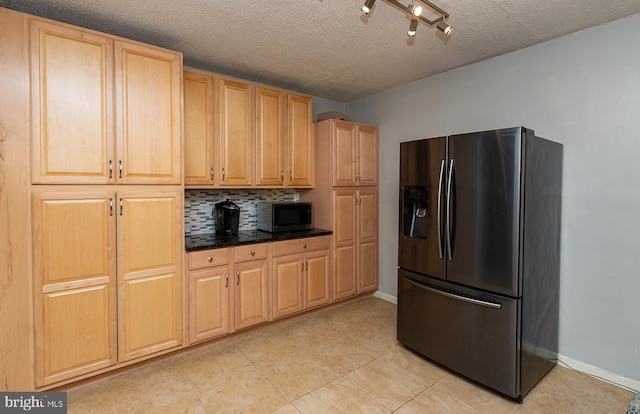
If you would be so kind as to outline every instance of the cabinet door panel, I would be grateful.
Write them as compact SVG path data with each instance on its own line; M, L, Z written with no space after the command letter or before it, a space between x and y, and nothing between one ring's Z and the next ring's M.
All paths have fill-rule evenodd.
M374 290L378 287L378 265L377 242L376 240L369 241L360 243L359 248L359 267L358 271L359 279L358 293Z
M335 251L334 278L334 300L350 297L357 293L357 274L356 247L353 243L348 245L336 247Z
M295 256L273 259L273 266L274 299L273 308L273 317L276 318L299 312L303 310L303 287L304 261L303 256Z
M182 149L182 60L180 54L145 46L116 41L115 46L116 77L117 137L117 147L118 163L122 162L122 174L118 173L118 182L130 184L181 184Z
M185 158L184 162L185 176L184 180L186 185L213 185L215 177L213 159L214 101L214 81L211 77L188 71L184 71L184 106L185 128Z
M32 96L32 140L32 183L89 183L102 184L114 181L109 175L108 161L113 161L114 138L112 104L113 58L113 43L110 39L79 30L48 23L31 20L31 49L32 69L31 74Z
M258 260L235 265L236 273L235 298L235 329L242 329L259 323L268 321L269 317L268 300L268 272L266 260Z
M370 126L360 125L358 127L358 170L359 174L358 185L363 186L374 186L378 185L378 128Z
M198 272L192 272L190 275L189 287L190 291L190 342L192 343L226 334L229 332L229 315L228 311L229 301L229 291L228 287L229 281L229 267L220 267Z
M305 293L305 307L306 309L330 303L330 271L331 273L329 251L326 250L307 254Z
M294 187L312 187L314 183L314 140L312 106L312 101L310 97L298 95L288 94L288 170L287 185Z
M358 190L359 208L358 214L359 218L358 223L358 236L359 240L372 239L377 237L377 233L376 229L378 228L377 215L378 208L377 205L377 190Z
M252 129L252 110L251 106L253 90L250 84L223 79L219 79L220 115L219 153L220 161L220 186L251 186Z
M356 124L344 122L335 122L333 145L334 160L333 183L334 186L352 186L356 184L355 176L357 167L356 162Z
M284 92L260 87L256 87L256 158L255 162L256 184L262 186L282 186L284 177L284 147L285 143L284 128Z
M336 191L334 194L334 208L335 220L333 232L334 232L334 239L337 244L351 243L355 243L357 235L357 218L356 191Z

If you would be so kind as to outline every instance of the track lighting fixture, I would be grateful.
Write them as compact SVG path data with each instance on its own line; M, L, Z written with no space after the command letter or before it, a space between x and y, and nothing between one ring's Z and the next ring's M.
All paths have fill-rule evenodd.
M361 9L364 14L369 14L376 0L366 0L364 4Z
M383 0L387 3L393 6L411 16L411 20L409 29L407 33L408 37L414 37L416 33L418 19L425 23L431 27L436 26L438 30L448 36L452 33L452 28L446 21L449 17L448 13L428 0L412 0L407 4L407 0ZM376 0L365 0L364 4L361 9L364 14L369 14ZM429 10L429 14L436 17L432 19L423 14L425 7Z

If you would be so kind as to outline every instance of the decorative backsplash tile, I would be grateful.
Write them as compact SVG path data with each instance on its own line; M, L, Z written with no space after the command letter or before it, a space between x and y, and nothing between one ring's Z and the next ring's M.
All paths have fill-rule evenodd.
M289 202L299 200L299 191L295 189L237 189L231 190L185 189L185 235L211 233L215 232L215 220L213 214L214 204L229 199L240 207L239 230L253 230L257 229L256 210L257 202L264 201Z

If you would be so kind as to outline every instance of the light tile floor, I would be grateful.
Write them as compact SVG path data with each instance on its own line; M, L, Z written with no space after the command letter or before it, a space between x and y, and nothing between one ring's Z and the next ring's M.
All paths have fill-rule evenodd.
M544 413L625 413L634 393L557 365L526 397L523 404L518 404L471 382L408 351L396 341L396 306L375 298L365 298L266 326L235 337L228 341L207 346L68 393L69 413L169 413L357 413L512 413L521 414Z

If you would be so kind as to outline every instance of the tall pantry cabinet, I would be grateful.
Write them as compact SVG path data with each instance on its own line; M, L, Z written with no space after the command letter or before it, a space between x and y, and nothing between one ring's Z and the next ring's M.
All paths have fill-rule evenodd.
M43 387L178 346L182 341L182 260L183 242L182 131L182 55L178 53L43 19L28 18L31 91L31 201L33 258L35 387Z
M378 285L378 131L376 127L352 122L329 119L315 123L316 147L316 187L301 194L301 201L310 201L314 203L314 226L333 230L333 300L340 300L377 289Z

